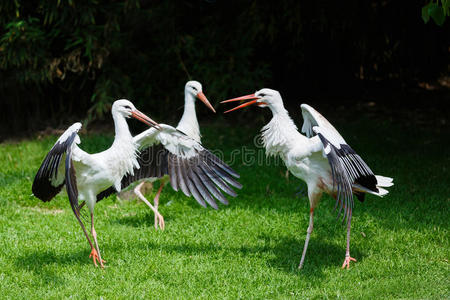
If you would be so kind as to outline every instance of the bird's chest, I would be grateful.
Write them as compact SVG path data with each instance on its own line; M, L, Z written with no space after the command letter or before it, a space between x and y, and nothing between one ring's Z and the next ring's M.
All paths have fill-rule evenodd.
M135 147L122 147L122 149L117 149L114 154L106 158L104 163L110 171L112 177L114 181L120 179L127 174L133 174L134 168L138 168L139 166L137 159L136 151Z
M80 162L74 162L75 169L76 175L76 180L79 193L79 200L86 200L86 198L92 197L112 185L112 177L109 170L106 167L101 161L97 161L94 163L89 165L78 163Z
M307 158L307 153L303 152L301 147L297 147L293 141L283 132L279 130L275 130L271 128L263 133L263 142L266 150L266 154L269 155L279 156L283 161L290 172L297 177L304 178L304 174L308 173L308 166L309 162Z
M104 152L94 156L95 165L91 165L80 169L80 176L77 176L78 185L88 186L97 191L95 192L101 191L113 185L120 189L120 183L123 177L127 174L133 174L134 169L139 167L136 156L136 149L133 144L132 146L113 147Z
M286 166L293 175L301 179L307 183L315 185L319 183L321 184L321 189L326 191L332 188L332 183L331 170L329 166L328 161L322 157L320 153L305 152L304 149L293 149L285 154L284 159Z
M291 150L284 153L281 156L286 166L291 173L295 176L304 180L306 179L311 172L311 161L309 157L303 153L295 150Z

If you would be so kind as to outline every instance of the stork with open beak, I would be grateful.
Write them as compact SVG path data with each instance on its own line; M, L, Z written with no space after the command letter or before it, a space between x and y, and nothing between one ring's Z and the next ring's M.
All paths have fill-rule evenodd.
M178 130L199 143L201 142L201 136L196 114L195 105L196 99L198 99L204 103L207 107L215 113L215 110L203 93L202 86L198 81L188 81L185 86L185 98L184 111L181 119L176 128ZM145 181L143 181L134 188L134 193L155 212L155 218L154 223L155 229L158 229L158 224L161 229L164 229L164 220L162 216L158 211L159 200L163 188L168 182L170 180L168 176L165 176L159 179L160 183L160 186L153 200L154 206L152 206L142 193L141 189ZM157 178L146 178L147 181L153 182L157 180Z
M121 188L121 182L125 175L133 175L135 170L139 167L137 152L137 146L129 130L126 119L132 117L152 127L157 131L161 128L157 123L141 112L129 101L123 99L115 101L112 107L112 112L115 128L115 138L111 147L103 152L92 154L87 153L78 147L80 140L78 132L81 128L81 123L75 123L64 132L46 156L33 181L32 191L35 196L45 202L49 201L55 197L65 185L71 207L86 237L91 248L90 257L96 267L98 262L103 269L105 260L102 260L94 226L94 209L97 199L112 185L118 192ZM91 233L94 240L95 246L93 244L80 217L80 200L87 204L90 212L91 222Z
M356 195L359 200L363 201L366 193L383 197L389 192L382 187L389 187L393 185L393 178L375 175L362 159L346 142L333 126L319 113L306 103L301 105L304 122L301 131L307 135L305 136L298 132L295 124L284 107L282 99L278 91L265 88L253 94L220 102L225 103L237 101L251 100L225 112L230 112L251 105L270 108L273 116L272 120L262 128L262 136L267 155L279 155L291 173L306 182L308 189L308 196L310 204L310 216L305 243L299 266L302 269L313 225L313 213L324 191L336 199L335 210L339 206L338 218L343 210L343 221L347 219L347 244L345 258L342 268L349 267L351 261L357 261L350 256L350 234L352 210L354 205L352 195Z

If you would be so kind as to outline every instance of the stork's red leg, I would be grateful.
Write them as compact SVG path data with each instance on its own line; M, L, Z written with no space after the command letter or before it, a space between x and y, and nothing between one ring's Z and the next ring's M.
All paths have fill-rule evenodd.
M307 250L310 237L311 234L313 230L313 222L314 208L311 208L310 211L310 217L309 224L306 237L303 251L299 266L298 268L301 269L303 266L305 257Z
M96 251L90 239L86 229L84 225L81 220L77 214L75 214L76 217L79 222L80 225L91 248L91 253L89 256L90 259L93 255L94 256L94 265L97 266L96 258L95 257L98 256Z
M144 182L141 183L135 187L134 192L138 197L154 211L155 217L155 226L157 230L157 224L163 231L165 226L165 225L163 216L159 213L157 209L152 205L150 203L143 195L140 190ZM159 198L159 195L162 189L163 185L162 183L157 195Z
M104 263L107 261L102 260L100 253L99 247L98 245L96 232L94 226L94 216L92 212L91 214L91 232L94 239L95 244L96 248L97 249L93 248L89 257L91 258L92 256L94 263L94 265L97 266L97 261L98 263L99 261L101 268L104 268Z
M349 269L350 261L355 261L356 263L356 259L350 257L350 238L351 220L351 211L348 218L347 229L347 240L346 253L344 262L342 266L342 269L346 268Z

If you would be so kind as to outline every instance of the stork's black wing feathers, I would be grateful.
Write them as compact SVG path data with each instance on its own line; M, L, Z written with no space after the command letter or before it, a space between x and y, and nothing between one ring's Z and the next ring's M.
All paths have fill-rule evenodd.
M344 210L343 221L346 217L350 223L353 201L353 185L360 185L371 191L378 192L376 177L367 165L355 151L346 143L344 139L334 127L318 112L313 108L306 104L302 104L301 107L304 120L302 130L309 138L317 134L323 147L323 152L327 156L331 169L334 187L337 191L335 210L339 204L338 218L343 208ZM355 193L359 200L363 200L365 195L360 193Z
M205 173L214 183L216 185L222 190L232 197L236 197L237 195L234 190L230 188L224 180L210 167L206 164L204 163L201 167L202 169Z
M231 185L239 189L243 186L232 177L239 178L239 175L230 167L226 164L219 158L209 151L205 149L205 150L200 153L203 162L212 169L216 176L222 179Z
M194 198L201 206L206 207L207 207L206 203L204 199L199 191L200 185L196 182L196 178L193 176L192 171L191 169L185 169L187 177L186 180L187 186L190 192Z
M133 175L128 175L123 178L121 184L121 188L124 189L132 183L141 179L152 177L160 178L165 175L169 175L172 188L176 191L180 190L188 197L193 196L201 206L206 207L206 203L216 209L218 208L215 198L224 204L229 204L222 191L233 197L237 195L230 185L240 189L243 186L233 178L240 177L234 170L212 153L206 149L196 150L196 155L189 158L174 154L169 151L161 144L157 144L142 150L138 156L139 169L135 169ZM98 201L116 192L114 188L111 187L97 195L97 201Z
M240 176L230 167L216 156L204 148L197 151L195 156L189 158L185 158L169 152L168 157L168 172L171 179L171 186L176 191L181 190L187 196L193 196L201 206L206 206L206 203L218 210L218 208L215 198L224 204L229 204L221 190L234 197L237 195L230 186L230 185L240 189L243 186L233 178Z
M221 192L216 186L214 180L209 180L210 178L206 172L201 167L197 167L196 172L199 177L202 178L202 182L209 192L212 195L221 202L227 206L228 202L224 195Z
M181 190L187 197L191 197L191 192L188 186L190 185L189 178L186 172L187 168L185 165L186 161L184 161L179 157L171 153L169 155L169 161L170 169L171 173L169 173L170 178L172 178L172 176L176 176L179 189L175 186L171 184L173 189L176 191Z
M343 208L344 209L343 220L350 219L354 203L353 200L352 184L358 184L367 188L375 192L379 192L376 186L377 181L372 171L357 153L347 144L340 144L339 148L334 145L319 132L318 135L323 145L325 153L331 167L333 183L337 190L335 210L339 204L338 218ZM357 195L359 200L363 200L365 198Z
M98 202L103 199L108 197L113 194L117 192L115 188L112 186L107 189L103 191L98 194L97 193L97 198L96 202Z
M76 217L79 218L80 214L80 208L78 204L78 192L76 178L75 170L73 167L72 154L72 150L70 146L67 150L67 153L65 163L65 170L66 188L70 204L73 211Z
M71 207L78 221L82 224L80 217L80 207L78 204L78 193L75 170L72 159L72 146L76 139L78 131L81 127L81 123L75 123L65 131L63 135L58 140L46 156L34 179L32 187L32 191L35 196L45 202L49 201L59 193L65 184ZM62 162L64 159L64 176L57 171L62 172Z
M208 162L212 163L217 166L224 170L225 172L234 177L238 178L240 177L238 173L236 172L229 166L220 159L215 155L208 150L206 149L204 149L201 153L202 156L205 157ZM239 183L240 188L242 187Z
M340 144L341 148L336 150L337 155L341 159L345 170L349 176L352 183L356 183L370 190L376 192L380 192L376 186L377 182L375 175L366 163L362 159L349 145L345 144Z
M64 178L60 184L55 184L58 174L58 170L63 157L67 155L67 151L71 146L77 135L77 129L70 134L65 141L61 142L57 141L50 151L49 151L35 176L32 186L33 195L45 202L49 201L57 195L61 190L65 183Z

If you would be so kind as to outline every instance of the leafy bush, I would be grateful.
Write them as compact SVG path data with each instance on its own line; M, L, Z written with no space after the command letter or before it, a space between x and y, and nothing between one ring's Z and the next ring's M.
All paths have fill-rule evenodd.
M147 0L79 1L14 0L0 2L0 90L5 107L0 112L0 136L18 131L43 129L46 125L57 126L81 119L101 119L108 113L112 101L119 98L128 98L157 120L172 122L180 117L184 83L191 78L201 81L207 95L213 102L268 86L282 90L284 94L296 101L298 95L335 94L353 92L360 81L398 81L404 85L425 78L433 78L445 70L448 63L448 50L446 45L448 28L431 29L423 24L417 14L420 8L381 0L367 2L351 1L344 7L341 2L317 1L259 1L253 0L231 1L151 1Z
M440 26L444 24L446 16L450 16L450 1L448 0L441 0L439 6L439 0L435 1L437 2L432 1L430 2L422 8L422 18L425 23L428 23L431 17L436 24Z

